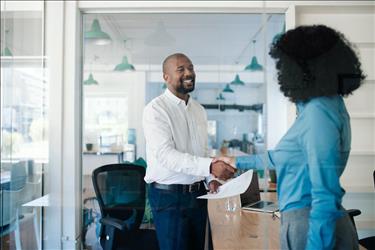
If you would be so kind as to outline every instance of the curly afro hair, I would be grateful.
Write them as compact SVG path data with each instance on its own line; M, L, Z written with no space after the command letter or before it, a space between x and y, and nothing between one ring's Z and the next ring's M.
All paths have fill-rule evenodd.
M272 44L269 55L276 60L276 66L279 86L282 93L293 102L306 101L313 97L338 95L345 96L349 95L361 85L365 77L361 69L361 64L350 42L345 38L343 34L333 29L323 25L314 25L310 26L300 26L294 29L288 31Z

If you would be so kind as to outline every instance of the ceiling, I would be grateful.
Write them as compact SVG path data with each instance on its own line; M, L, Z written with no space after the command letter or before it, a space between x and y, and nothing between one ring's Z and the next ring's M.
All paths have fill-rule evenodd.
M93 19L97 18L103 31L107 33L112 39L112 43L108 45L97 45L84 43L85 62L89 64L116 64L120 62L123 55L128 55L133 65L160 65L164 58L170 54L177 52L182 52L188 55L196 65L221 65L248 64L254 52L252 40L257 32L256 38L255 52L259 61L263 61L264 45L267 49L274 35L282 31L284 23L284 15L280 14L265 15L266 24L261 29L263 18L261 14L210 14L206 13L196 14L124 14L85 14L83 24L84 31L89 30ZM145 43L160 22L164 24L166 32L175 39L162 46L150 46ZM264 42L264 34L266 34L266 42ZM93 61L95 55L98 59ZM127 40L125 45L123 39Z

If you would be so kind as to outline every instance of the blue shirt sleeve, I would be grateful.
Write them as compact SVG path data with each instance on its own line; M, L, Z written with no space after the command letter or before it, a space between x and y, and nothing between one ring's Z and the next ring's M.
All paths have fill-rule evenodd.
M239 170L258 169L263 169L267 167L274 169L275 167L272 160L272 151L267 151L266 153L262 154L256 154L236 157L236 166Z
M335 241L335 232L336 220L344 214L340 211L341 199L341 188L339 182L339 177L338 170L341 166L340 147L340 124L337 114L331 113L316 103L313 105L309 105L305 110L305 121L306 126L301 137L301 142L304 153L308 163L309 171L309 175L312 187L311 193L312 197L311 212L310 212L308 236L306 249L333 249Z

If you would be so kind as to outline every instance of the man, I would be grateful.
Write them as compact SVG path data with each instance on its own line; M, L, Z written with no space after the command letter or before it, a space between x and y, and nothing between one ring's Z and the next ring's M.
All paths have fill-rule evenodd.
M149 198L154 218L160 249L165 250L204 249L205 231L207 216L207 201L195 198L206 193L204 179L209 179L210 174L225 181L233 176L235 169L221 161L212 162L211 158L205 157L207 153L207 122L206 113L203 107L187 94L195 89L195 74L192 62L186 55L178 53L168 56L163 63L163 77L167 85L165 93L154 99L145 107L143 117L143 124L146 141L146 149L148 164L145 179L146 183L150 183ZM215 179L209 182L210 192L215 192L219 185Z

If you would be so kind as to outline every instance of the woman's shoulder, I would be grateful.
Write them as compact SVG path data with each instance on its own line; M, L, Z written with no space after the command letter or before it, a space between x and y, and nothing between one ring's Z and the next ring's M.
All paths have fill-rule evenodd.
M342 97L337 95L338 96L328 96L316 97L311 99L305 103L304 111L305 115L311 118L318 117L327 117L332 118L339 117L341 112L342 109L343 111L344 103Z

